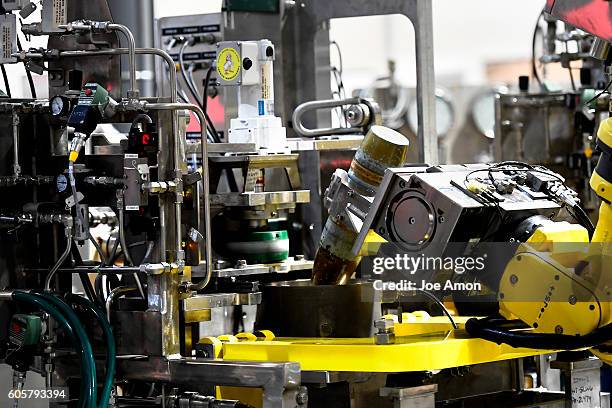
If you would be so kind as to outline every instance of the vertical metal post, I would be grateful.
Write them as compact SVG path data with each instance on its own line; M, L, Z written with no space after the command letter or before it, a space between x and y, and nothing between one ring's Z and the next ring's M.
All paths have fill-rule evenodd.
M13 155L14 159L13 164L13 173L14 177L19 177L21 174L21 168L19 162L19 129L20 121L19 114L15 111L13 111L12 119L13 121L12 125L13 129Z
M433 165L439 164L438 141L436 126L435 97L435 81L433 47L433 35L432 2L416 0L416 16L412 19L415 31L416 53L417 93L418 117L418 138L421 143L419 155L423 162Z

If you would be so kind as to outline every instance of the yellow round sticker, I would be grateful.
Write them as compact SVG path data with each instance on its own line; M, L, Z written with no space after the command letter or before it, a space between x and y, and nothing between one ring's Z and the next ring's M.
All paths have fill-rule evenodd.
M231 81L235 79L238 75L240 70L240 57L238 52L233 48L223 48L220 52L217 58L217 69L218 73L223 80L227 81Z

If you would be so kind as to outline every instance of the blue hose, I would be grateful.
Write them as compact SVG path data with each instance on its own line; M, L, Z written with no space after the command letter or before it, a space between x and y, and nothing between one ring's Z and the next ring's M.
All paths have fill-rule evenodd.
M49 302L63 313L73 326L75 333L81 342L83 351L83 357L89 367L89 383L92 397L90 401L89 408L96 408L97 392L97 376L94 356L92 347L86 332L78 317L70 307L63 301L48 293L39 293L38 295Z
M72 323L54 306L43 297L39 295L17 290L12 295L14 300L30 304L39 308L47 313L54 319L61 324L71 337L81 355L81 368L84 378L82 381L91 385L91 371L81 343L79 337L76 333ZM95 401L95 396L93 393L95 389L90 386L84 389L88 392L82 393L79 397L79 407L84 408L88 408L92 407L92 401Z
M78 304L86 309L91 315L97 319L104 333L106 342L106 377L102 390L98 407L101 408L106 408L108 404L113 387L116 364L116 347L112 328L105 315L96 305L84 297L78 295L68 294L68 300Z

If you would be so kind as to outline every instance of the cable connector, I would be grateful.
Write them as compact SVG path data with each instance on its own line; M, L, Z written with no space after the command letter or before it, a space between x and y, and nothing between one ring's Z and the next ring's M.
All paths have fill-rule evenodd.
M73 138L70 143L69 152L69 162L74 163L78 158L81 150L85 144L86 138L86 134L76 132Z

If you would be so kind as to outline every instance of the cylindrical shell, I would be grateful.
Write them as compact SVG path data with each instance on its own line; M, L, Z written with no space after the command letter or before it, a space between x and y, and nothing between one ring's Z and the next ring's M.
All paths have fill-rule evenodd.
M382 180L386 169L392 167L398 167L404 164L408 149L409 141L404 135L392 129L381 126L372 126L365 137L352 162L349 172L349 186L361 194L369 196L375 195L376 191Z

